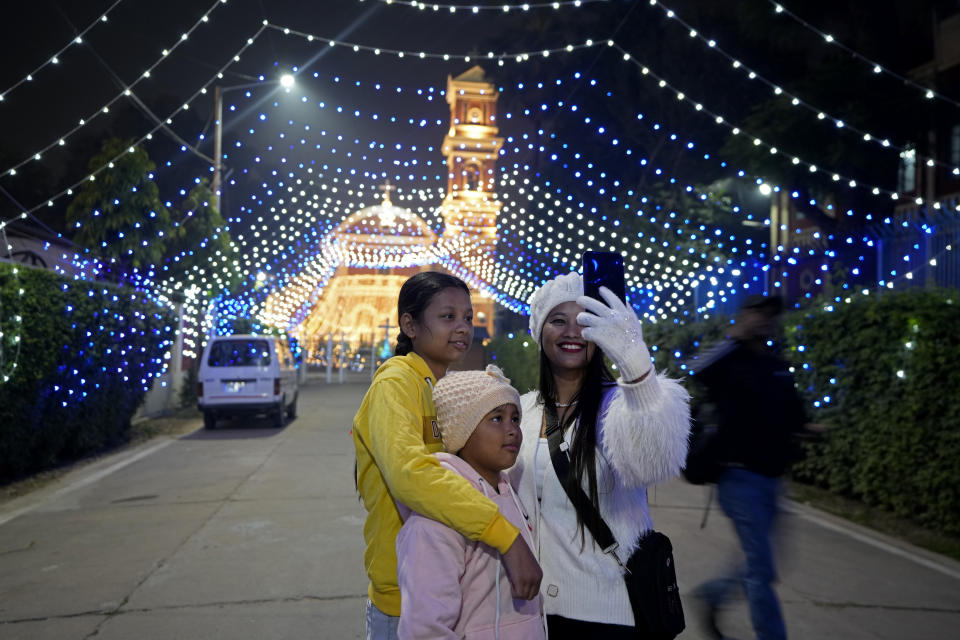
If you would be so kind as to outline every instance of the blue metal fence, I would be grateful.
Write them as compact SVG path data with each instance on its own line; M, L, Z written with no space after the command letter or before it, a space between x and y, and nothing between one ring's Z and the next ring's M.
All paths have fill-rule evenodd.
M856 293L913 287L940 287L960 290L960 198L943 202L938 209L911 210L881 221L850 235L835 234L827 249L823 243L817 247L793 247L768 263L757 261L722 271L704 274L693 293L693 303L681 321L708 315L734 313L746 295L761 293L780 295L791 305L804 306L805 302L827 291L834 297L842 299Z
M890 224L875 225L871 230L877 239L876 279L881 286L888 287L890 282L896 287L933 287L960 288L960 198L954 198L945 202L937 209L914 210L900 213Z

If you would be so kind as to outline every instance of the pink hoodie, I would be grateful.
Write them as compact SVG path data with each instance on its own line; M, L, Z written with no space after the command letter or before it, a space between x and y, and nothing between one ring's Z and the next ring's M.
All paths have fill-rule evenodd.
M539 640L545 638L541 595L531 601L512 598L510 585L498 551L482 543L471 541L452 529L398 504L401 516L406 520L397 537L398 579L401 595L401 613L398 636L402 639L450 638L516 640ZM460 474L497 504L502 514L517 527L527 544L533 549L532 534L526 517L505 473L501 473L498 493L463 459L449 453L436 453L442 465Z

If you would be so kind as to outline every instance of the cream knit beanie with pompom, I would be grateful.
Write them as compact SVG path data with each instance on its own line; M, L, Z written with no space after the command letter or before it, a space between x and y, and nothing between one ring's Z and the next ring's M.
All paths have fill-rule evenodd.
M563 303L577 300L584 292L582 277L577 272L571 272L559 276L545 283L531 295L528 302L530 309L529 329L534 340L539 345L541 332L547 316L552 309Z
M510 380L504 376L502 370L493 365L488 365L485 371L456 371L448 373L438 381L433 390L433 398L437 413L437 419L444 448L447 452L456 453L465 445L470 436L486 414L499 406L512 403L520 410L520 399L518 391L510 385Z

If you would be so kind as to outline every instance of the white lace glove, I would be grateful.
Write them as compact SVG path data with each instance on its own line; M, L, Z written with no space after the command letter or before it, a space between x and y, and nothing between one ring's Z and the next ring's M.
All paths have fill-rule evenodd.
M651 357L643 338L642 326L633 309L629 307L606 287L600 287L600 293L607 305L591 297L581 295L576 302L587 310L577 315L577 322L583 327L582 334L584 338L597 344L616 364L624 381L633 381L639 379L652 369Z

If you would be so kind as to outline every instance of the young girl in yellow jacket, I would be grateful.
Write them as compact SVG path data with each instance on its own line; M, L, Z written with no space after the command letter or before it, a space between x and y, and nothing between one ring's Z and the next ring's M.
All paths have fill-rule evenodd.
M535 559L516 528L500 512L495 504L478 492L463 476L441 466L433 454L443 449L431 389L453 363L462 360L473 339L473 312L467 285L460 279L440 272L423 272L408 279L401 288L398 301L399 335L395 355L379 368L355 418L352 430L357 459L357 485L368 514L364 527L366 572L370 580L365 618L366 638L373 640L395 638L401 609L397 576L396 537L403 523L395 501L452 528L471 540L478 540L500 551L515 597L531 600L537 596L542 573Z

